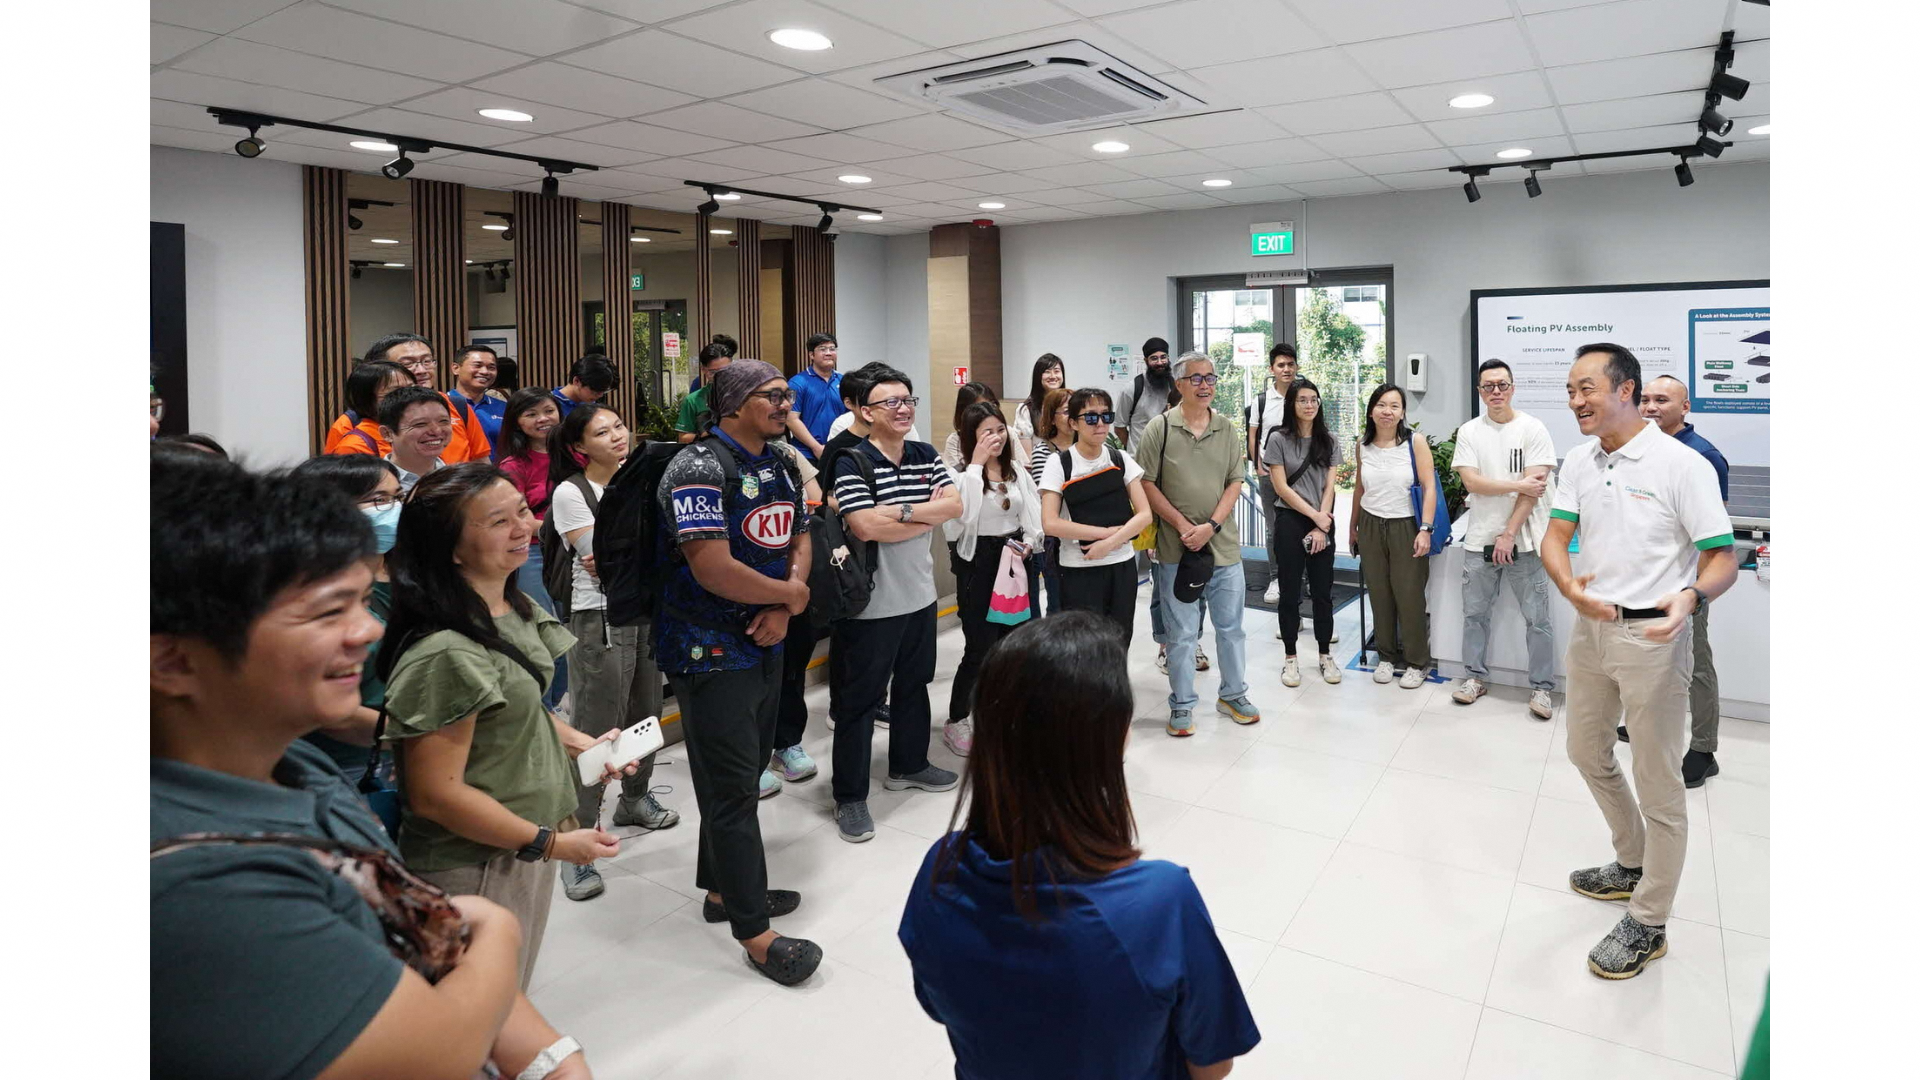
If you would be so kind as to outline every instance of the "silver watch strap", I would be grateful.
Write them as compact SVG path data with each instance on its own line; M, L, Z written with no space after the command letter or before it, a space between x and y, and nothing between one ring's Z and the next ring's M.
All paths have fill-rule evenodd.
M517 1075L516 1080L541 1080L553 1073L566 1058L581 1051L581 1047L577 1040L571 1036L562 1036L559 1040L541 1051L531 1063Z

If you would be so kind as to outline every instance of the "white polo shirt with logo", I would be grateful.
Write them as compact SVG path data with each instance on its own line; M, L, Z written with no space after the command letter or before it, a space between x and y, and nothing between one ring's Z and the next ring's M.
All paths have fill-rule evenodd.
M1720 499L1717 476L1705 458L1647 421L1640 433L1611 455L1603 451L1598 438L1573 447L1562 465L1551 517L1576 523L1580 537L1580 575L1594 575L1585 590L1601 601L1627 608L1651 608L1660 597L1679 591L1694 582L1699 552L1733 544L1731 521Z

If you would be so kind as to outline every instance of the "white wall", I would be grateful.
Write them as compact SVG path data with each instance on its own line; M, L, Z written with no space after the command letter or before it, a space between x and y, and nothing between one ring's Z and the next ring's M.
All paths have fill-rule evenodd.
M290 463L306 456L308 441L302 196L300 167L289 163L152 146L150 219L185 226L189 410L193 429L208 432L255 465Z
M887 250L886 238L868 235L842 234L835 242L835 333L839 344L840 370L847 371L875 360L888 361L888 322L889 312Z
M1669 170L1546 179L1542 198L1527 200L1516 184L1483 184L1484 200L1469 205L1459 187L1289 203L1009 226L1002 233L1003 337L1009 372L1048 350L1065 358L1071 385L1104 385L1107 343L1138 344L1154 334L1178 343L1175 278L1277 268L1298 260L1248 256L1248 224L1295 219L1308 265L1316 269L1392 266L1395 370L1408 352L1424 352L1434 358L1428 392L1416 396L1414 416L1443 433L1472 415L1464 366L1470 353L1469 294L1471 290L1769 277L1768 165L1696 166L1697 184L1681 190ZM921 270L910 283L908 258L888 262L890 298L918 289L918 348L925 353L925 236L893 238L890 254L918 240ZM889 327L901 317L890 308Z
M927 269L930 246L930 234L922 233L887 237L886 244L887 345L885 359L912 379L917 393L924 397L930 394L931 385ZM837 298L838 304L844 308L845 301Z
M349 330L353 357L363 357L374 342L392 333L414 332L413 295L413 270L368 267L363 269L359 278L349 280Z

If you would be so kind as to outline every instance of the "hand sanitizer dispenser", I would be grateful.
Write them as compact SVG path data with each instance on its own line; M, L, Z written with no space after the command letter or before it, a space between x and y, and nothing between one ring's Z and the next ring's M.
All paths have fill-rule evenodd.
M1407 355L1404 385L1410 392L1423 393L1428 389L1428 373L1429 359L1426 353L1409 353Z

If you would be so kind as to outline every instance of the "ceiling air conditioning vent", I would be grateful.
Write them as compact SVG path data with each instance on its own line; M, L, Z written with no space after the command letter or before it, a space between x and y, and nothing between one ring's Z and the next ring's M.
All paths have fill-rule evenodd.
M900 96L933 103L954 112L1023 134L1047 134L1162 118L1204 108L1205 104L1082 41L1075 40L877 79L876 84Z

